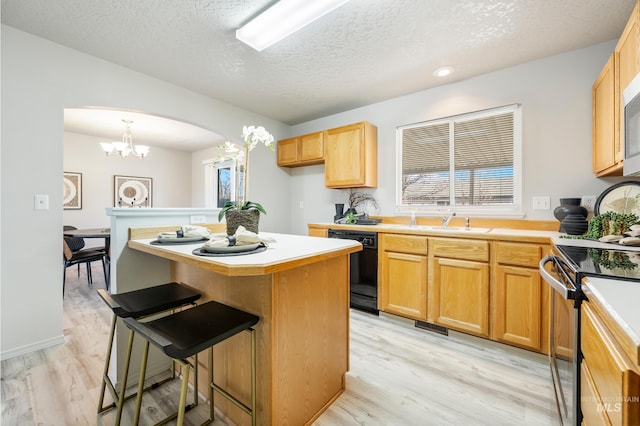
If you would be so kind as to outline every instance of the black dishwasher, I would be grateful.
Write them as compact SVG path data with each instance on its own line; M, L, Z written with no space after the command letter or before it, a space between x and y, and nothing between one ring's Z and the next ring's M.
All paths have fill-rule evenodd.
M328 237L332 238L356 240L363 245L363 251L350 254L350 306L352 308L378 315L379 313L377 305L378 283L378 263L377 232L328 229Z

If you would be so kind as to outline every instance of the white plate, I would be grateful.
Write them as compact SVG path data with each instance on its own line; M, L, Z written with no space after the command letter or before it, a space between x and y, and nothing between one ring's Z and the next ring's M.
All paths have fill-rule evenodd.
M162 238L157 238L157 241L161 243L180 243L197 242L203 240L207 238L200 236L196 236L198 237L184 237L180 238L176 237Z
M223 253L242 252L255 250L261 243L256 243L254 244L237 246L217 247L208 247L203 245L201 249L202 251L212 253Z

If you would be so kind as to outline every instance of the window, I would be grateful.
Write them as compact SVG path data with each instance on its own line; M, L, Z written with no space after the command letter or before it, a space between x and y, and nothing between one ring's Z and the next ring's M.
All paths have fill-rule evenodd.
M205 168L205 207L210 208L222 208L227 201L235 201L237 194L235 188L242 190L242 186L243 172L236 172L236 164L235 160L226 160L222 162L215 162L213 159L202 161Z
M398 163L397 202L399 211L419 210L424 212L450 210L460 212L496 214L521 214L521 117L519 105L514 105L398 127L397 132Z

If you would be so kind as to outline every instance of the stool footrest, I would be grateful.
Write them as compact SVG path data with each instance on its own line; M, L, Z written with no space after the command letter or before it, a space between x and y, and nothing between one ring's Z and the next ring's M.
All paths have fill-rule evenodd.
M247 414L251 415L251 408L246 405L239 400L224 389L220 387L216 384L212 382L211 386L214 390L220 393L225 398L233 403Z

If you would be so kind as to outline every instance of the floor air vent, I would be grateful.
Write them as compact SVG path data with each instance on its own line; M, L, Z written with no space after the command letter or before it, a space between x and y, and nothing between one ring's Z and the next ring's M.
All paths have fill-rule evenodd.
M448 329L445 327L422 321L416 320L415 323L415 327L427 330L438 333L444 335L448 335Z

